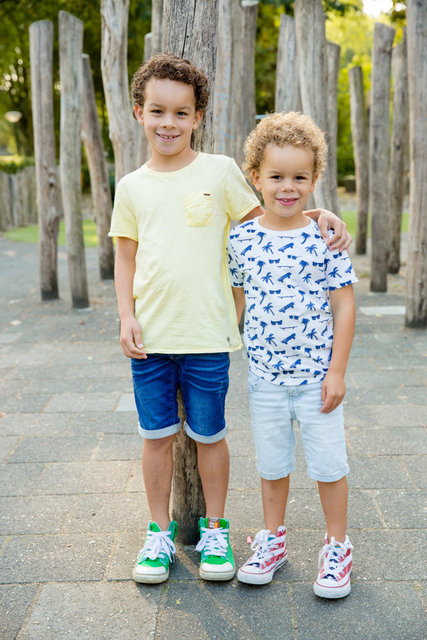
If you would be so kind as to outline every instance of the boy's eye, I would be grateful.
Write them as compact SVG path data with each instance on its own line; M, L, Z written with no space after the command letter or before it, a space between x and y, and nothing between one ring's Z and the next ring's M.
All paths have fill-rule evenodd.
M178 112L179 117L180 116L183 116L184 117L188 115L187 112L183 112L182 111Z
M307 178L304 176L296 176L296 178L294 179L301 181L305 180Z
M161 114L163 112L159 109L153 109L152 108L151 113L157 114Z
M280 180L281 178L281 176L279 175L274 175L272 176L271 176L273 180Z

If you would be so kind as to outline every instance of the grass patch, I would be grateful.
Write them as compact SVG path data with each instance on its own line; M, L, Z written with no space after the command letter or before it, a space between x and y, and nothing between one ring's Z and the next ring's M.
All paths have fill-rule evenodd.
M38 244L38 224L33 226L21 227L5 232L4 236L10 240L18 242L33 243ZM96 226L93 220L85 219L83 222L83 227L84 243L86 247L97 247L97 235ZM357 212L354 210L343 210L342 216L353 239L356 237L356 224ZM59 246L65 246L65 228L64 221L61 221L59 230L58 243ZM407 231L408 227L408 213L404 213L402 221L402 231ZM370 234L370 229L368 229L368 237Z

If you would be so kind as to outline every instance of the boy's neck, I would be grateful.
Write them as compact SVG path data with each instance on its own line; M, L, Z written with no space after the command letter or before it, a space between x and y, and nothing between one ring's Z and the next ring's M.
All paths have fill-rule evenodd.
M187 166L193 162L199 154L190 147L184 151L186 152L176 156L167 156L156 153L152 154L151 158L147 161L146 166L153 171L166 172L170 172L177 171Z
M272 217L266 212L257 218L258 221L261 226L267 229L282 231L288 231L303 228L310 224L310 219L302 212L288 218L279 218L276 216Z

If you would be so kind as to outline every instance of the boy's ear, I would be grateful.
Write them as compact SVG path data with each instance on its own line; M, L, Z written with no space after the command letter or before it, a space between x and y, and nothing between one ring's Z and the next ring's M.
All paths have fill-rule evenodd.
M134 114L136 119L140 125L143 125L143 108L141 105L137 104L135 104L134 109Z
M259 181L259 173L257 170L253 169L251 173L251 179L254 186L257 191L261 191L261 185Z
M193 130L196 130L199 126L202 120L204 115L203 111L199 111L201 110L197 111L196 112L193 124Z
M309 190L310 194L311 193L313 192L317 182L319 176L317 175L316 174L313 178L311 186Z

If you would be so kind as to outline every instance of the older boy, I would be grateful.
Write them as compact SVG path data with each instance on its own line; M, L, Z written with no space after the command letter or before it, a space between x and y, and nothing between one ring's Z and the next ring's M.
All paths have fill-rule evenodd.
M249 390L253 433L261 482L265 528L258 533L252 546L254 553L238 572L238 580L252 585L271 582L274 572L286 561L287 555L284 521L289 489L289 473L294 470L295 437L292 426L293 419L298 420L310 478L316 479L326 522L327 533L319 561L319 574L313 588L316 595L327 598L340 598L350 593L351 545L346 534L347 498L347 464L342 405L345 389L344 376L352 342L355 311L352 284L357 280L347 254L329 251L322 239L317 224L303 215L303 209L325 164L326 145L323 134L308 116L290 112L266 117L251 134L246 144L246 168L256 189L262 193L265 209L263 216L234 228L229 241L230 274L239 318L246 298L245 340L249 362Z
M224 517L229 471L229 456L225 436L224 403L228 385L229 352L241 347L226 263L225 249L231 221L260 215L259 203L232 158L195 152L191 147L191 136L200 124L208 99L207 78L188 61L166 54L158 54L147 61L135 74L132 85L136 119L143 126L151 147L151 158L145 165L122 179L117 186L110 236L117 237L115 280L121 327L120 341L125 355L130 358L141 434L144 439L142 458L143 477L152 520L148 526L147 537L133 572L136 582L155 583L166 581L175 552L176 522L170 521L169 508L173 465L172 443L180 427L175 393L181 387L186 413L186 432L197 443L198 463L206 504L206 515L198 521L201 538L197 548L201 553L200 576L207 580L230 580L236 572L229 540L229 523ZM339 244L346 245L348 238L345 231ZM343 232L334 217L332 225Z

